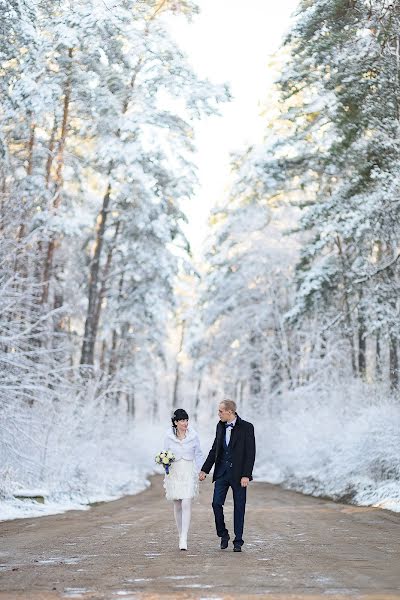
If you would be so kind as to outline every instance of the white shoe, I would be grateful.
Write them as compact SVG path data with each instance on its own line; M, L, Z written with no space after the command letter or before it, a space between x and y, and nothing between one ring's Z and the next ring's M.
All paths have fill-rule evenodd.
M187 550L187 540L182 537L180 537L179 544L179 549L182 550Z

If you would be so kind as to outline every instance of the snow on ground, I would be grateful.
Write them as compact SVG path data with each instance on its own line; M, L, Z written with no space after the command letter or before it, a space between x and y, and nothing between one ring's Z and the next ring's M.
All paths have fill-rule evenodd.
M347 386L334 385L316 394L315 390L304 388L289 393L282 401L279 414L275 417L262 419L258 429L258 439L264 439L265 443L259 444L255 471L256 479L276 484L308 494L346 501L361 506L374 506L400 512L400 405L397 399L383 398L378 390L361 382L348 382Z
M34 487L21 478L29 479L22 469L12 471L16 474L8 484L9 491L16 495L45 496L44 504L31 499L18 500L10 494L0 499L0 520L6 520L60 513L70 510L87 510L90 503L113 500L126 495L139 493L149 485L148 477L155 472L154 455L161 449L159 439L163 439L165 426L153 426L148 428L133 426L130 432L125 431L124 440L120 437L123 432L116 432L115 438L104 441L105 451L98 453L95 461L88 452L87 461L81 460L79 464L70 466L60 465L60 471L67 473L79 471L71 487L67 489L68 482L62 477L55 477L54 468L51 469L48 480L42 486L38 484ZM70 459L76 459L75 453Z

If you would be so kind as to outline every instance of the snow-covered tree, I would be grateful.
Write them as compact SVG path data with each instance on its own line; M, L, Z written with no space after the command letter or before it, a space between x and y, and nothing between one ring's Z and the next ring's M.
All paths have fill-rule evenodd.
M56 422L65 418L66 427L74 427L74 411L77 416L76 447L84 441L91 419L99 425L109 417L117 432L127 413L151 403L154 414L172 399L165 375L168 362L168 326L174 306L174 281L179 268L179 255L187 251L181 225L185 218L179 204L192 195L197 180L192 158L194 145L193 120L218 112L218 103L229 99L227 88L198 78L169 32L169 19L181 14L189 18L199 10L194 3L184 0L128 0L111 8L96 0L69 3L35 2L0 2L0 83L2 102L0 110L0 227L4 242L1 251L0 281L3 306L1 326L0 369L1 393L0 410L7 420L12 412L22 437L34 432L30 443L39 463L58 438ZM16 459L10 449L16 445L16 431L9 429L5 458L14 464ZM47 473L44 464L39 471L31 469L32 480ZM22 480L27 462L20 462Z
M344 0L300 2L295 25L286 40L286 54L282 53L283 67L277 85L280 109L266 131L266 142L261 148L251 149L243 159L243 191L253 199L281 194L303 210L298 229L303 232L301 252L296 271L297 295L287 315L291 324L301 329L308 320L319 322L321 347L332 333L348 345L343 357L343 366L350 363L354 375L366 376L368 347L374 346L369 372L379 378L387 365L393 387L398 383L398 279L397 270L399 233L398 228L400 146L399 141L399 52L396 32L399 22L398 6L374 2L350 4Z

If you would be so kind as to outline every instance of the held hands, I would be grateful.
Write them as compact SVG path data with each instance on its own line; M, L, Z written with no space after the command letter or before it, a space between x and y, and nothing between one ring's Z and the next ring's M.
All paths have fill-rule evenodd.
M248 477L242 477L241 480L241 486L243 487L247 487L250 481ZM200 470L199 477L199 481L203 481L205 480L207 475L205 472L201 471Z

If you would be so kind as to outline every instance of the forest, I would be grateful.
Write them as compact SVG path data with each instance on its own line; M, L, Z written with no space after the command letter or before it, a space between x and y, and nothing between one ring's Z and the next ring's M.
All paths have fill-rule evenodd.
M183 227L187 219L183 207L198 189L195 122L218 114L233 99L228 84L199 77L170 31L172 19L195 20L200 6L189 0L124 0L112 6L98 0L3 0L0 9L0 518L25 516L28 505L15 500L16 495L45 495L55 509L118 496L144 488L173 408L185 407L202 435L205 449L217 421L216 406L223 397L235 400L240 414L255 422L257 437L256 478L312 494L400 511L400 330L399 326L400 152L400 5L388 0L299 0L292 26L271 61L278 76L262 100L263 141L231 154L231 187L212 209L201 258L194 256Z

